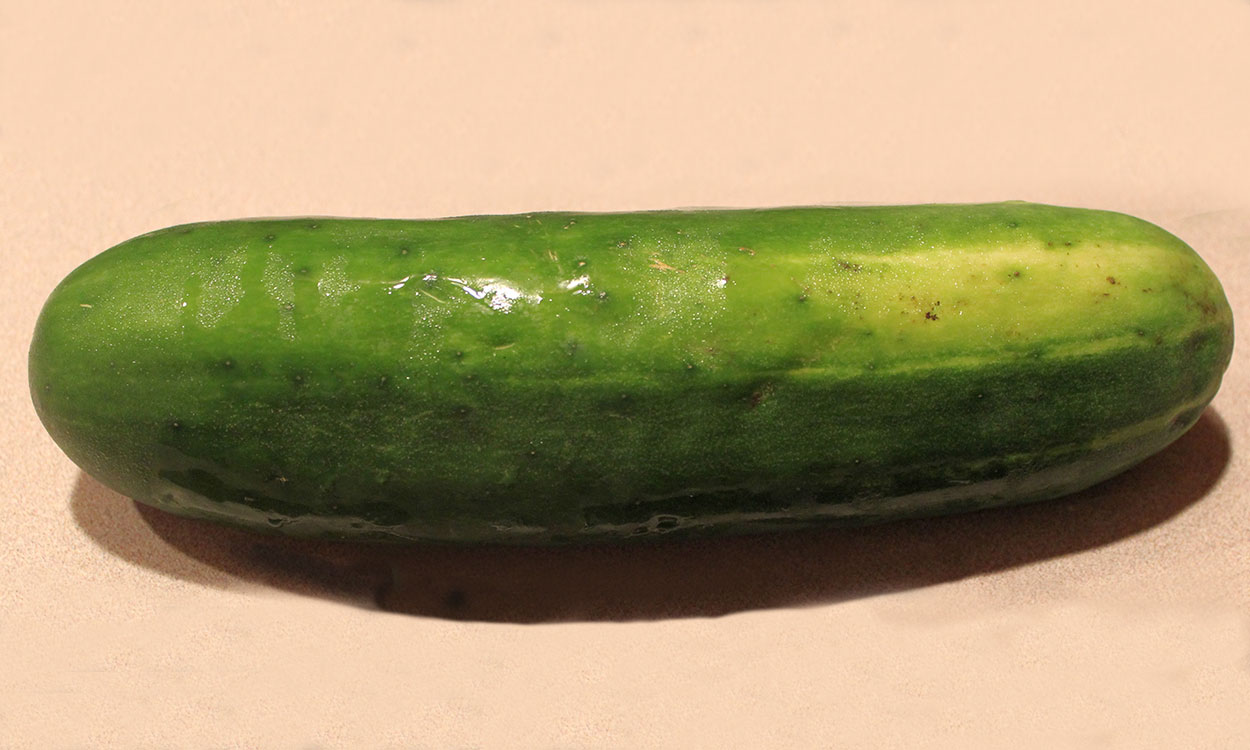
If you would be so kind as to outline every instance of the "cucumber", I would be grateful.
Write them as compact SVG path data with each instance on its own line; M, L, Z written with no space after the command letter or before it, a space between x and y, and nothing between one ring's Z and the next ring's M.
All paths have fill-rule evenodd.
M48 431L73 462L119 493L170 512L292 535L334 538L549 543L872 522L1053 498L1105 480L1165 447L1193 424L1216 392L1232 351L1232 316L1219 282L1195 251L1160 227L1118 213L1011 202L995 204L670 211L605 214L549 213L422 220L316 218L209 222L164 229L126 241L77 267L52 293L38 320L28 363L33 402Z

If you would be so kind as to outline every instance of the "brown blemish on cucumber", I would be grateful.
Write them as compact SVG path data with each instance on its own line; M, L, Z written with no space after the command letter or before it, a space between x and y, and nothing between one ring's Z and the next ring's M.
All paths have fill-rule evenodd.
M654 520L654 527L657 532L664 532L672 530L678 527L680 520L677 516L664 515L662 516L656 516Z

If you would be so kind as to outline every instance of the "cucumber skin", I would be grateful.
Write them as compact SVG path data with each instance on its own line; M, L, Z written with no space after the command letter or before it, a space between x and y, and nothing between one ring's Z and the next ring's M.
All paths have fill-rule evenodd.
M330 538L545 543L643 538L670 533L740 532L836 523L864 523L1044 499L1070 493L1113 476L1169 444L1193 424L1217 390L1232 351L1232 313L1217 279L1188 245L1154 225L1116 213L1012 202L997 204L489 216L435 220L305 219L227 221L173 227L134 238L82 264L56 288L40 315L30 353L30 385L37 412L56 442L86 471L120 493L174 513L292 535Z

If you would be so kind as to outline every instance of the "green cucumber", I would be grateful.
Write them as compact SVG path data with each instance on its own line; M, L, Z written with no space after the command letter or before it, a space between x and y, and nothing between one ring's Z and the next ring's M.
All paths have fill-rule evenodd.
M671 532L739 532L832 523L862 523L1052 498L1096 484L1164 448L1193 424L1216 392L1232 351L1232 316L1219 282L1193 249L1156 226L1123 214L1011 202L998 204L672 211L609 214L543 213L430 220L322 219L242 220L184 225L136 237L84 263L56 287L40 315L29 356L30 387L39 416L68 456L109 488L172 513L305 537L546 543L631 538Z

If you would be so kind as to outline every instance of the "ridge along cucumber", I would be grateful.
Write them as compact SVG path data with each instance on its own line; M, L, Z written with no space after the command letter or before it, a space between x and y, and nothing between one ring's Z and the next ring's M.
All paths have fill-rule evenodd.
M1217 278L1188 245L1152 224L1118 213L1010 202L997 204L672 211L601 214L549 213L428 220L306 219L221 221L169 228L134 238L82 264L55 289L38 319L29 360L30 387L39 416L56 442L84 470L122 494L170 512L293 535L332 538L548 543L649 537L670 532L739 532L835 523L864 523L1046 499L1070 493L1116 475L1172 442L1194 423L1217 390L1232 352L1232 313Z

